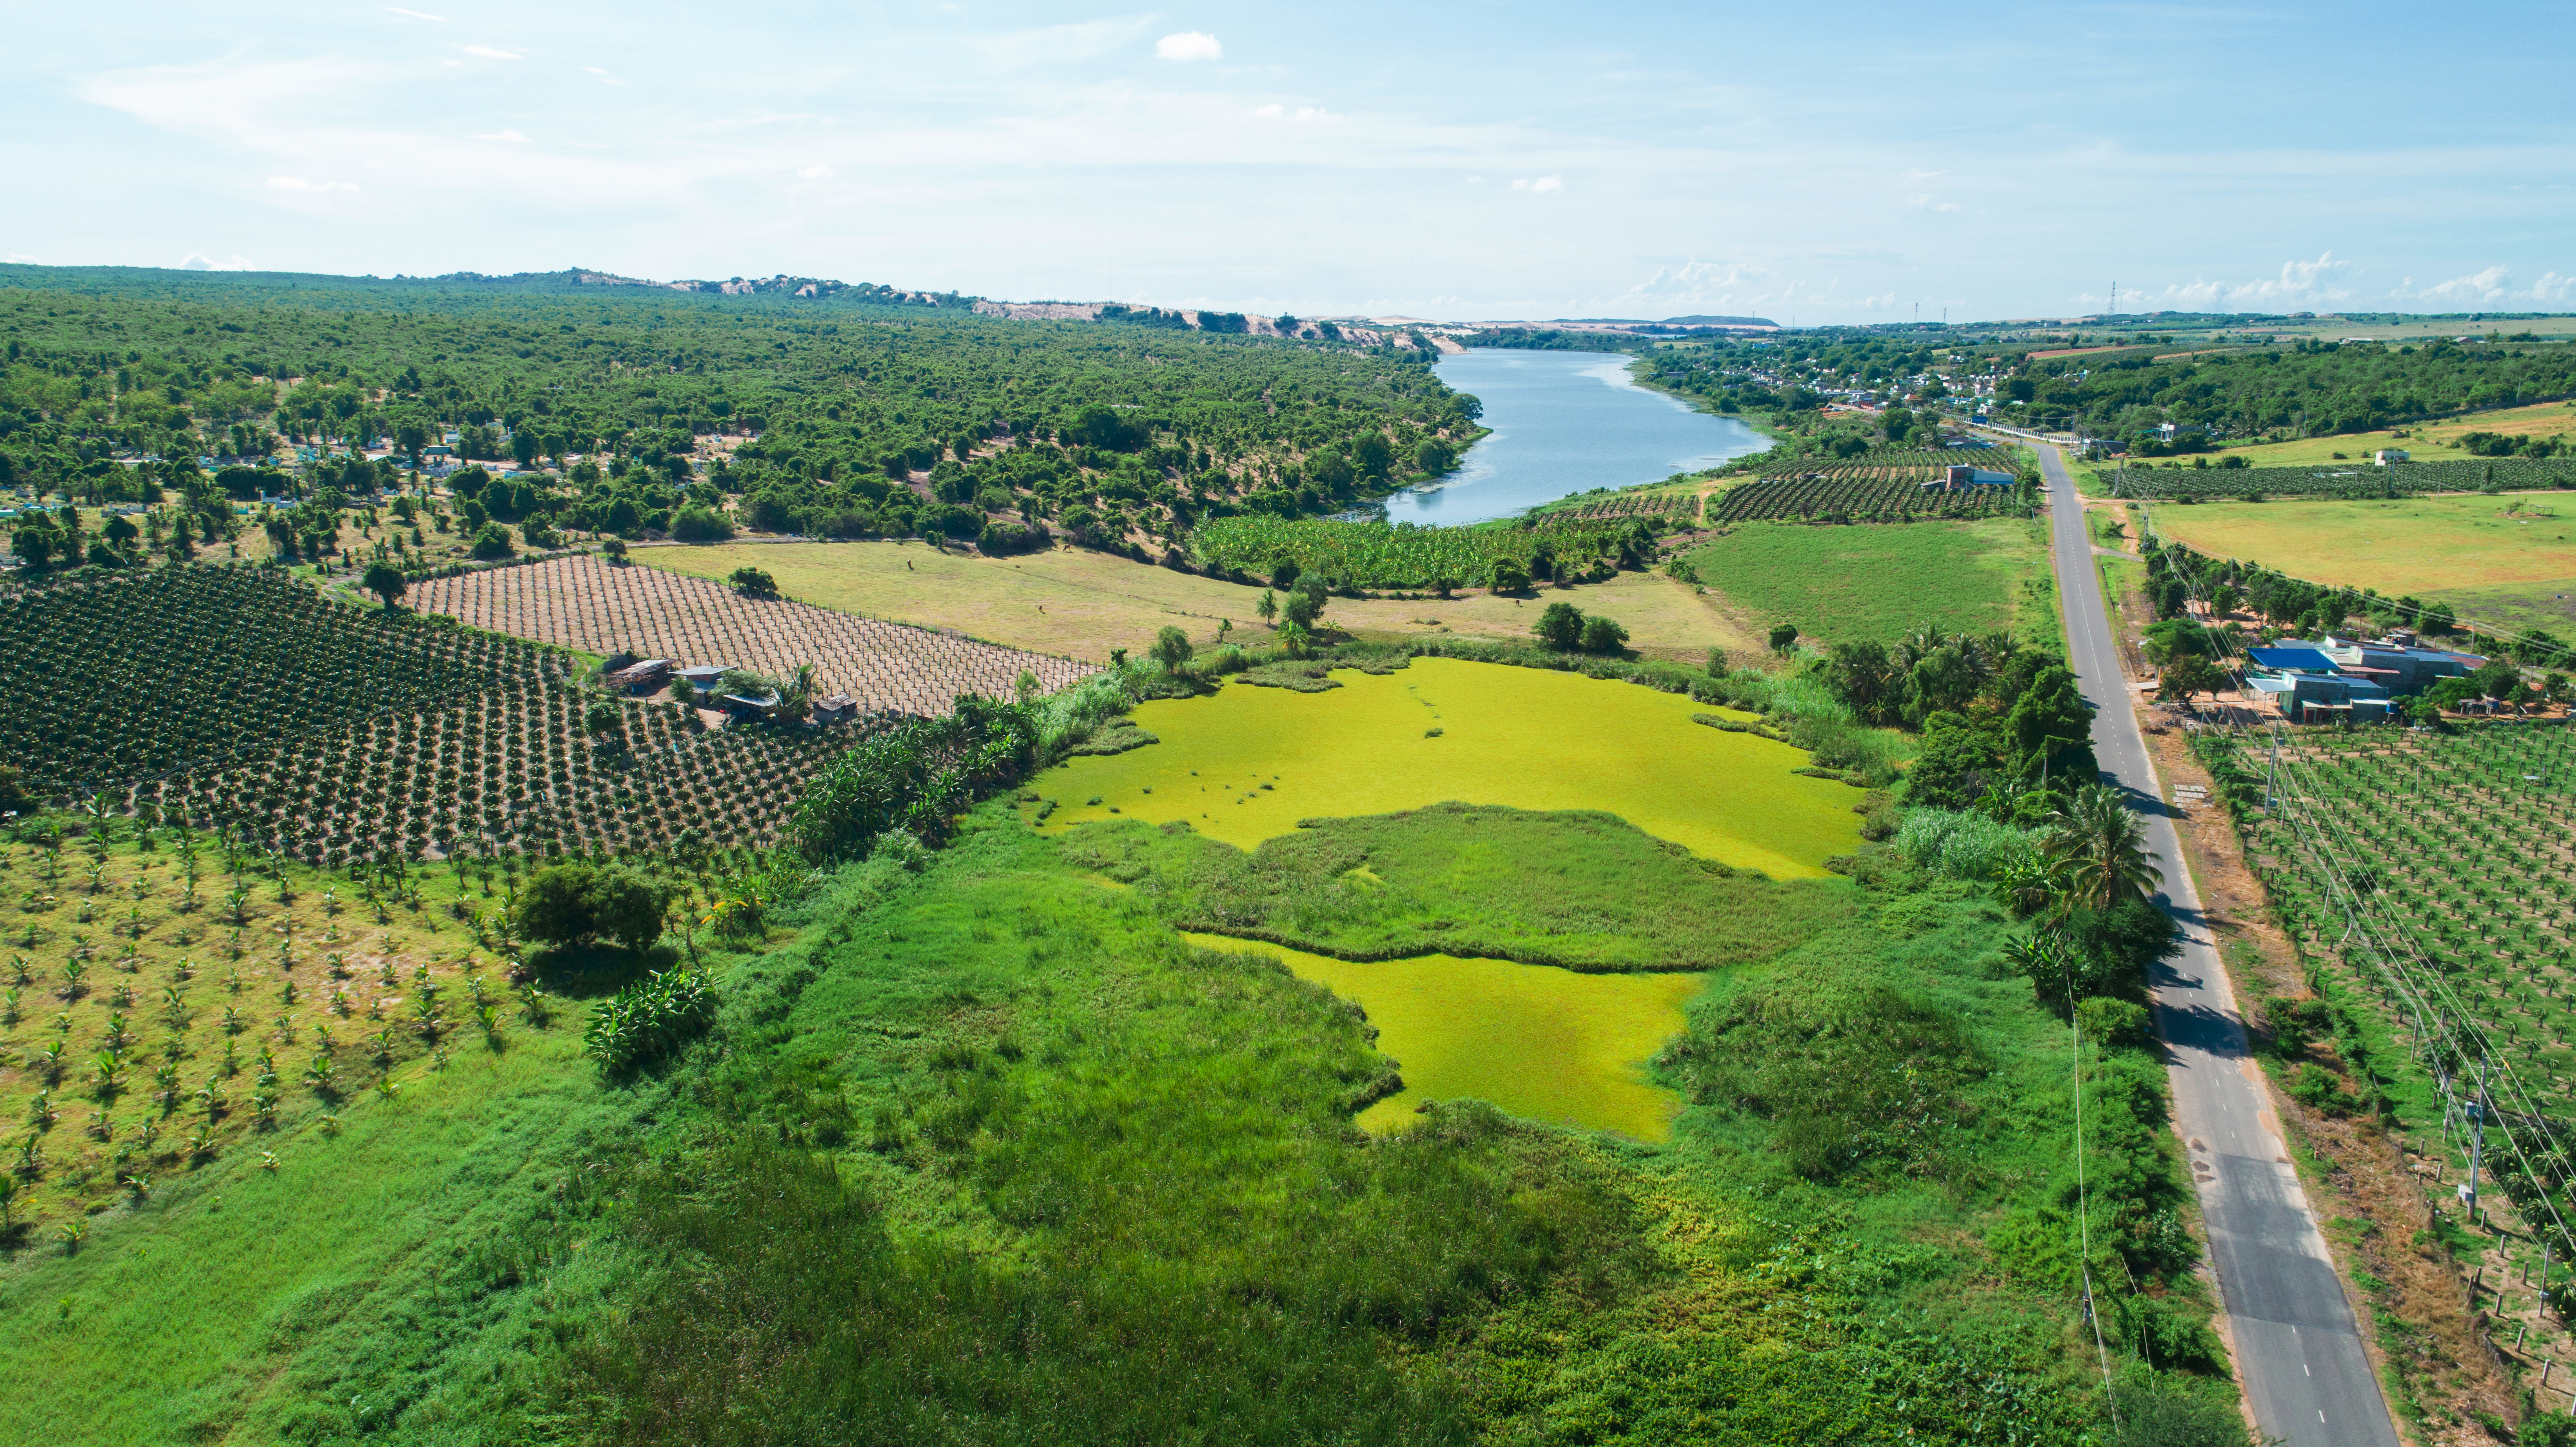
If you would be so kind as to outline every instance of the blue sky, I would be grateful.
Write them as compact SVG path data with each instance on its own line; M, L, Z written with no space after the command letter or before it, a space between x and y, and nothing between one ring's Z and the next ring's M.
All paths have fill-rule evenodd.
M997 295L1463 318L1746 312L1802 322L2049 316L2158 306L2240 310L2576 309L2576 124L2558 97L2576 13L2564 7L2077 5L1224 4L1129 10L987 4L533 4L416 0L414 4L16 5L0 38L0 141L14 202L0 218L0 258L56 263L191 264L376 274L600 268L657 278L796 273Z

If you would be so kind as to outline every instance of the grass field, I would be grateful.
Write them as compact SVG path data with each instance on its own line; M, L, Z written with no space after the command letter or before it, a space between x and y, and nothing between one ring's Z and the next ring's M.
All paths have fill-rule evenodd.
M1817 640L1890 639L1925 621L1951 632L1981 632L2014 626L2023 582L2045 568L2040 523L2018 518L1845 526L1746 524L1690 553L1689 562L1709 586L1764 623L1789 622Z
M2451 602L2464 621L2560 630L2576 616L2576 495L2537 493L2384 500L2288 501L2157 506L2153 523L2168 538L2209 554L2249 559L2302 579Z
M2242 455L2252 467L2299 466L2342 460L2364 461L2381 448L2406 449L2416 461L2471 458L2455 444L2462 435L2475 430L2519 437L2554 437L2576 432L2576 403L2561 401L2470 414L2411 427L2229 447L2210 455L2213 462L2220 456Z
M1140 654L1162 626L1179 626L1201 645L1216 639L1221 620L1233 620L1235 641L1267 637L1254 610L1261 590L1076 548L994 560L940 552L918 543L854 542L831 544L727 545L639 549L632 556L646 564L718 579L747 564L771 572L786 595L823 607L958 632L1008 646L1102 662L1119 647ZM1658 574L1621 573L1608 582L1522 598L1470 594L1447 600L1331 600L1324 623L1366 638L1442 633L1522 639L1545 604L1563 596L1588 613L1603 612L1629 627L1632 648L1651 656L1696 660L1712 645L1739 652L1757 646L1708 599Z
M1450 801L1544 810L1603 810L1707 858L1783 878L1821 877L1825 858L1857 848L1860 793L1841 783L1792 773L1808 756L1784 743L1694 724L1702 705L1623 682L1446 659L1422 659L1386 676L1338 671L1342 687L1315 694L1232 683L1210 697L1150 702L1133 711L1136 722L1163 742L1112 756L1076 758L1034 780L1031 790L1057 803L1046 826L1051 832L1116 815L1160 822L1175 820L1246 850L1295 829L1303 818L1385 814Z
M1355 1119L1364 1130L1400 1130L1424 1119L1417 1109L1426 1100L1482 1099L1520 1116L1658 1141L1667 1138L1681 1100L1647 1078L1647 1063L1684 1024L1683 1005L1705 982L1696 974L1579 973L1547 966L1437 955L1363 963L1216 935L1188 934L1192 944L1280 959L1298 978L1315 982L1360 1005L1380 1031L1375 1047L1400 1063L1406 1088L1365 1108Z

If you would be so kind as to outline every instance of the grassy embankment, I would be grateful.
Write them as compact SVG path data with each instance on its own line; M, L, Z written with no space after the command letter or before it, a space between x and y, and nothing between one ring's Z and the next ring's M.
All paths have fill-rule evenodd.
M2047 605L2024 585L2046 571L2044 522L2009 517L1971 522L1944 521L1862 525L1746 524L1689 552L1687 560L1704 582L1765 623L1789 622L1824 642L1869 638L1889 640L1926 621L1948 632L1981 632L2026 626L2031 610Z
M1255 857L1185 828L1121 818L1048 838L993 803L915 872L891 857L843 871L802 908L793 945L727 966L717 1036L660 1075L603 1084L576 1070L436 1111L455 1134L397 1133L398 1110L447 1100L424 1086L333 1143L374 1147L290 1178L241 1163L193 1214L175 1193L77 1255L31 1254L9 1268L4 1327L23 1434L60 1442L348 1437L451 1442L1085 1441L1856 1440L1993 1436L2071 1443L2101 1412L2077 1317L2067 1039L1996 953L2012 926L1975 886L1884 870L1854 881L1775 882L1708 870L1604 815L1434 814L1303 829ZM1527 1124L1449 1097L1391 1137L1348 1128L1396 1083L1368 1020L1268 961L1190 947L1180 929L1270 927L1290 947L1337 957L1395 944L1616 967L1652 956L1712 971L1712 988L1655 1069L1682 1101L1664 1147ZM2097 1279L2139 1283L2104 1297L2129 1415L2233 1420L2231 1387L2170 1372L2217 1361L2189 1266L2188 1193L2161 1117L2161 1070L2141 1044L2096 1043L2085 1104ZM188 1271L154 1270L153 1231Z
M61 1443L280 1439L319 1396L346 1401L351 1379L421 1397L482 1394L516 1370L507 1356L448 1355L458 1336L529 1306L487 1307L464 1283L514 1260L507 1233L578 1173L584 1136L631 1113L632 1097L605 1091L579 1052L579 1002L514 996L450 903L492 908L475 884L419 874L417 893L249 859L235 873L212 840L163 829L147 851L127 837L95 854L78 838L60 852L9 845L9 886L23 893L8 948L30 971L0 1045L0 1105L42 1165L11 1152L15 1256L0 1265L0 1431ZM123 1080L103 1090L94 1067L120 1021L129 1034ZM68 1067L48 1095L44 1046L66 1039ZM477 970L497 1007L489 1028L471 1015ZM420 1007L424 981L435 987L437 1030ZM151 1078L164 1061L175 1067L168 1087ZM276 1096L273 1119L261 1119L260 1095ZM65 971L88 950L77 984Z
M772 573L785 594L810 603L896 621L943 628L1001 644L1099 661L1121 646L1140 655L1161 626L1179 626L1201 646L1216 639L1221 620L1233 620L1232 641L1266 639L1254 608L1262 590L1072 547L998 560L944 553L918 543L853 542L829 544L726 545L638 549L636 561L720 580L746 564ZM1691 588L1656 574L1626 571L1607 581L1520 598L1472 592L1447 600L1331 600L1325 623L1367 640L1444 634L1526 640L1538 613L1558 597L1618 620L1630 630L1630 646L1644 656L1697 660L1712 646L1737 651L1759 646Z
M1520 1124L1472 1102L1445 1102L1378 1144L1343 1123L1390 1083L1366 1022L1331 996L1261 959L1187 945L1184 881L1232 846L1124 820L1046 840L989 811L926 875L838 906L778 982L810 978L712 1070L703 1143L638 1181L615 1226L624 1317L570 1351L571 1391L602 1394L632 1441L744 1441L778 1421L935 1440L1415 1441L1677 1434L1724 1441L1939 1436L2013 1427L2035 1441L2068 1441L2095 1412L2071 1316L2065 1034L1990 966L2001 916L1966 889L1824 887L1835 906L1778 956L1729 972L1660 1068L1690 1098L1663 1149ZM2122 1046L2098 1062L2089 1109L2098 1235L2183 1294L2122 1299L2118 1331L2171 1365L2215 1359L2183 1274L2185 1193L2155 1114L2159 1074L2146 1051ZM1635 894L1606 869L1586 888L1558 873L1497 880L1487 897L1620 915ZM1495 871L1594 849L1575 833L1484 856ZM834 1165L760 1145L785 1135ZM2212 1383L2210 1408L2232 1415L2232 1390Z
M2212 555L2249 559L2301 579L2450 602L2463 620L2511 628L2539 627L2562 633L2576 617L2576 497L2555 492L2395 499L2158 505L2154 525L2167 538Z

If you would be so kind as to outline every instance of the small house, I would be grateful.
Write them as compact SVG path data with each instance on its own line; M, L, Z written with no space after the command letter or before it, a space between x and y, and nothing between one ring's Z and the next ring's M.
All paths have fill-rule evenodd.
M2376 465L2383 466L2406 463L2410 460L2410 453L2405 449L2384 448L2373 452L2373 460Z
M694 689L704 693L717 686L726 672L731 671L732 666L702 665L677 669L675 676L690 683Z
M609 673L603 681L608 688L634 695L650 694L666 684L672 672L669 660L655 658L640 660Z
M733 719L766 718L778 705L780 701L778 694L772 693L761 697L755 698L732 694L719 695L715 701Z
M812 717L817 724L835 725L851 722L856 718L858 710L855 701L845 694L836 693L817 700L813 706Z

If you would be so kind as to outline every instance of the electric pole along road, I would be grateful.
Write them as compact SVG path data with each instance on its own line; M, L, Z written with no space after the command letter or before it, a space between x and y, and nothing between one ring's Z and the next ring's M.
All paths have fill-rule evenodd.
M2185 1142L2244 1391L2261 1432L2292 1447L2396 1447L2398 1441L2382 1394L2357 1332L2356 1318L2302 1189L2245 1033L2139 728L2115 647L2079 498L2057 448L2033 441L2049 489L2053 555L2065 605L2069 665L2093 714L2092 741L2104 776L2142 816L2165 882L2158 901L2182 927L2182 952L2154 968L2151 991L2156 1027L2165 1042L2176 1123Z

